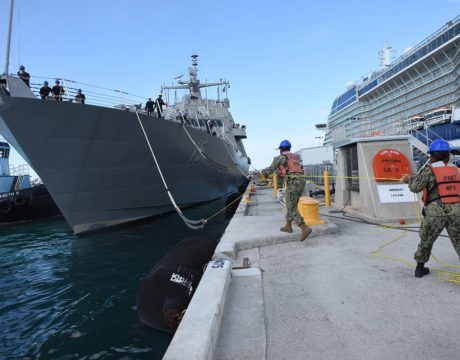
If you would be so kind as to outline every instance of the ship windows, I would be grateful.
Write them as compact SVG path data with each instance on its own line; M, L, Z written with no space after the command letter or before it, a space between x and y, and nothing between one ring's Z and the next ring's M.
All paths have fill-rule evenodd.
M221 121L219 120L209 120L210 122L211 127L222 127L223 125Z
M9 158L9 153L10 149L6 148L0 148L0 158Z
M359 91L359 96L361 96L377 85L377 80L374 80L365 86L361 89Z
M201 119L198 120L199 122L200 127L206 129L206 127L204 121Z
M334 102L333 107L331 113L331 115L335 113L343 108L348 105L352 103L356 100L356 89L354 86L353 88L349 90L341 96Z

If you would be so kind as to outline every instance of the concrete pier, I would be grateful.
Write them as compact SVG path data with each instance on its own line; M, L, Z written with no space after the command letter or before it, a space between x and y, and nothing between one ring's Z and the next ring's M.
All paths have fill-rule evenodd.
M459 265L459 260L448 238L440 236L432 251L443 264L431 260L428 265L433 271L422 279L415 278L413 254L418 244L418 224L408 225L406 230L390 229L367 224L339 213L330 213L328 208L321 208L320 215L329 223L313 227L313 233L303 242L298 241L301 232L296 226L292 235L278 231L284 222L284 207L273 198L272 188L256 187L256 193L244 199L216 249L214 260L207 269L182 322L173 339L164 359L412 359L457 359L460 352L459 334L460 288L457 284L445 281L437 276L443 270L460 271L446 266L450 264ZM249 261L249 267L244 267L246 257Z

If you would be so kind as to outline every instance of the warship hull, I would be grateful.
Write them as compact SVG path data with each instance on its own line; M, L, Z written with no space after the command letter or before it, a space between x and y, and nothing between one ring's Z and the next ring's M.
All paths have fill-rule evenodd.
M150 143L171 194L180 208L216 199L234 191L246 178L249 160L234 148L215 136L191 127L184 127L176 122L133 112L90 105L77 104L64 101L46 101L33 98L10 96L5 90L0 96L0 132L29 163L41 178L67 221L75 233L82 233L121 224L174 210L149 147ZM138 120L138 115L146 132L147 141ZM187 136L188 131L195 144Z

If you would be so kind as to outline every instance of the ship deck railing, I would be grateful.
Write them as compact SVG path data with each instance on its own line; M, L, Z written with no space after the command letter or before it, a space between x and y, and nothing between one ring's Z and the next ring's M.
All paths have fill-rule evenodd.
M51 79L58 79L65 92L61 96L62 100L77 103L76 97L79 89L85 96L85 104L110 108L126 111L135 111L142 114L146 114L145 105L147 98L128 92L75 81L61 77L53 77L31 76L30 88L36 97L40 99L40 89L43 85L44 81L48 81L48 85L51 89L54 83ZM194 100L194 108L205 107L208 113L204 115L212 121L221 120L223 126L216 126L212 129L208 129L205 123L201 124L198 120L198 115L202 115L197 111L193 111L189 114L185 123L189 126L204 132L213 133L219 138L229 143L232 143L226 133L229 127L226 128L222 120L229 116L223 100L199 99ZM180 108L174 105L163 107L162 117L166 120L177 122L181 122L180 113ZM51 93L44 101L56 101ZM154 117L158 117L156 109L150 116ZM230 118L228 122L234 124L233 120ZM9 74L12 76L17 77L15 74ZM196 118L196 122L191 120ZM167 103L169 99L165 99Z
M409 136L418 140L428 147L436 139L444 139L426 125L423 129L418 129L410 119L402 120L387 119L371 122L366 122L356 123L353 125L347 124L349 125L333 134L333 147L338 147L346 145L357 139L392 136Z
M145 97L120 90L93 85L59 77L54 77L32 76L30 83L30 89L33 91L37 98L41 98L39 93L44 81L48 81L51 89L55 83L54 81L49 81L49 79L58 79L65 92L61 96L63 101L77 102L76 97L80 88L85 96L85 104L122 109L122 110L134 108L135 107L140 110L144 109L143 105L148 100ZM53 100L52 92L47 100Z

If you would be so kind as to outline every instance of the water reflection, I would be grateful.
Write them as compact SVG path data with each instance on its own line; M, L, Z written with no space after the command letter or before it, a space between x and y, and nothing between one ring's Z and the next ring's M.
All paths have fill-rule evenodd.
M58 220L37 224L29 224L0 228L0 268L2 275L0 279L0 358L32 358L49 359L88 358L95 359L109 356L140 359L161 359L172 336L158 333L141 324L137 319L136 297L141 281L155 264L177 243L187 237L200 235L219 239L229 221L223 211L209 222L205 230L195 231L188 229L176 214L172 213L138 225L109 232L92 234L84 237L75 237L65 222ZM225 198L183 211L186 216L195 219L206 218L225 207Z

